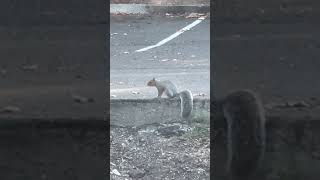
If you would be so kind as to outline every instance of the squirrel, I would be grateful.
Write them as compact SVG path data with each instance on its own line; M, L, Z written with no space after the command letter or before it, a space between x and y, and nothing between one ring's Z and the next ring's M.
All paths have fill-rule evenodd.
M170 98L180 97L181 103L181 117L185 119L190 119L193 109L193 96L190 90L186 90L179 92L178 93L177 88L175 84L168 80L161 81L154 78L152 80L148 81L147 85L150 86L154 86L157 88L158 92L158 98L162 98L161 97L163 94L164 93Z
M243 179L247 180L255 175L264 157L266 145L266 135L265 124L266 122L264 108L260 99L252 90L239 90L229 94L224 98L216 100L214 104L215 109L213 113L217 118L223 116L227 124L227 160L226 171L230 179L234 180Z

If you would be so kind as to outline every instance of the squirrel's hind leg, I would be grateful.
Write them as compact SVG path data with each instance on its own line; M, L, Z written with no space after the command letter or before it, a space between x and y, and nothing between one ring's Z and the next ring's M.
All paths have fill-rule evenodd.
M168 97L168 98L172 98L176 97L176 93L175 95L174 92L171 90L167 89L166 92L165 92Z
M161 97L164 91L164 89L158 89L158 98L162 98Z

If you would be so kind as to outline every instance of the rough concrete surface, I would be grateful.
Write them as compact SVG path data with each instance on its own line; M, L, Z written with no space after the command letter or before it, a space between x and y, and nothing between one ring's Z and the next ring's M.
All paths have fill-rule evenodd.
M176 99L112 99L110 103L110 124L118 126L138 126L156 123L166 123L181 122L186 123L181 119L180 114L181 109L180 103L180 99L174 98ZM210 113L210 99L194 99L194 109L192 115L195 118L200 116L205 119L209 119Z

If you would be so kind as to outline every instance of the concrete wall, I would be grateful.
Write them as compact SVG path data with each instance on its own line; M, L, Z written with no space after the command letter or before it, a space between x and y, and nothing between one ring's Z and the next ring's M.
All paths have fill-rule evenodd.
M134 99L130 100L130 99L125 100L121 99L112 99L110 103L110 124L120 126L138 126L146 124L159 123L178 122L183 120L180 117L180 100L174 99ZM210 107L210 99L194 99L194 109L193 114L194 116L199 115L205 116L209 119Z

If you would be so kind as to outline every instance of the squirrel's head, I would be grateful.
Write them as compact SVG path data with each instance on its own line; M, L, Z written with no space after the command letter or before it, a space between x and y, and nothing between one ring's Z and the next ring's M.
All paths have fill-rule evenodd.
M153 79L148 82L147 85L150 86L155 86L156 85L156 81L154 77Z

